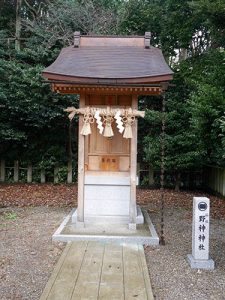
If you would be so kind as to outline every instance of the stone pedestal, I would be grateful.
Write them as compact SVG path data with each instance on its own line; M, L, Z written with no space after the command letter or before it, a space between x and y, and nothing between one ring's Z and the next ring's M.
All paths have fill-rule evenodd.
M208 198L204 197L193 197L193 214L192 237L192 253L187 256L188 261L191 267L191 268L206 269L214 269L214 261L209 258L209 220L210 202Z
M99 172L94 175L90 172L84 175L84 223L94 223L117 224L127 224L131 230L136 230L136 224L144 224L144 219L140 208L135 206L136 217L133 223L130 222L130 217L129 213L131 192L130 183L130 177L128 172L122 172L112 173L108 175L106 172ZM78 216L77 218L78 211L74 211L76 212L72 216L72 222L77 224Z
M77 221L77 210L74 211L71 217L72 223L79 227L80 228L85 227L85 224L102 224L127 224L129 229L132 230L136 230L136 225L139 224L143 224L144 222L144 217L141 210L139 206L137 206L137 210L136 223L129 223L129 216L120 216L122 215L116 216L101 216L99 215L85 216L84 222L81 222Z
M187 259L192 269L206 269L210 270L209 269L213 270L215 267L214 261L211 259L204 260L200 259L194 259L194 258L190 253L188 256L187 254Z

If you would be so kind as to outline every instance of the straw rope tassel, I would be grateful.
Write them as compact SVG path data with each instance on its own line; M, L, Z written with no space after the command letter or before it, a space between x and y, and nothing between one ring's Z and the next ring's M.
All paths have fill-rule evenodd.
M126 113L124 118L123 119L124 125L125 123L125 128L123 136L125 138L131 138L133 137L132 130L132 126L135 121L135 117L132 112L132 109L129 109L127 113Z
M132 138L133 137L131 124L128 122L125 124L125 128L124 132L123 137L129 139L127 138Z
M102 134L106 137L110 137L114 136L113 130L112 129L112 125L111 125L113 121L113 117L110 112L110 108L108 106L107 108L107 112L106 116L103 116L104 121L105 125L104 134Z
M88 122L84 122L83 126L80 133L85 136L91 134L91 130L90 123Z
M90 124L93 123L94 123L94 118L92 114L91 115L90 110L88 107L85 114L84 113L83 121L84 123L80 133L85 136L91 134L91 128Z
M106 121L104 132L103 136L104 135L106 137L110 137L114 136L114 135L111 124L111 118L108 117Z

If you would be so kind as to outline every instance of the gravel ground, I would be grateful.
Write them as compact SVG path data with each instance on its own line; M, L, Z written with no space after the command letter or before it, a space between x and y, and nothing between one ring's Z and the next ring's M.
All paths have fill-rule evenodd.
M174 194L169 192L166 197L165 218L165 233L166 245L158 247L146 247L145 252L155 299L172 300L188 299L192 300L225 300L225 221L224 214L219 213L217 204L212 207L214 217L211 221L210 253L215 262L217 268L213 271L191 270L186 260L187 254L191 253L191 228L192 224L191 200L192 194ZM5 207L0 209L0 300L35 300L39 298L46 284L55 264L64 248L64 244L51 241L51 236L71 208L66 206L61 208L44 206L36 207ZM158 191L145 191L146 199L153 199L151 205L147 204L151 218L158 232L160 219ZM184 196L189 200L184 203L178 200ZM221 200L222 206L220 211L224 210L225 201Z
M190 209L178 208L166 208L165 219L165 235L166 245L155 248L149 246L145 248L146 257L154 295L156 300L185 300L225 300L225 219L211 219L210 230L210 255L215 262L215 270L201 270L191 269L186 259L187 255L191 253L192 219L192 214ZM158 210L150 213L151 218L159 233L160 214Z
M42 291L64 247L63 243L52 243L51 238L52 234L69 210L64 208L56 209L58 208L38 207L28 208L5 208L0 210L0 295L0 300L35 300L39 299Z

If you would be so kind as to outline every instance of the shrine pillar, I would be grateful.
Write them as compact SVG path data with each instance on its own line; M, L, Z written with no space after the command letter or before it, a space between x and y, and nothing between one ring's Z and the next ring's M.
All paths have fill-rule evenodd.
M83 125L83 116L79 115L78 139L78 198L77 219L77 223L81 225L81 226L84 225L84 175L85 169L84 171L85 165L85 136L81 134L81 129ZM80 98L79 107L82 108L86 107L85 106L85 95L81 93Z
M132 128L132 132L133 136L131 140L130 161L130 196L129 215L129 229L135 230L136 228L137 211L136 202L136 194L137 174L137 118L134 123ZM132 109L138 109L138 96L136 95L132 95Z

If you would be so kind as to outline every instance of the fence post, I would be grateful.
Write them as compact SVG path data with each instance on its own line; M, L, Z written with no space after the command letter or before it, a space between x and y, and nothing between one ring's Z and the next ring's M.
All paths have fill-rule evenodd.
M149 172L148 176L149 174L149 178L148 182L149 186L153 186L154 184L154 171L152 166L150 164L149 168Z
M46 182L46 178L45 169L41 169L41 183L45 183Z
M225 168L223 171L222 184L223 184L222 189L222 195L225 196Z
M19 161L17 160L15 161L14 162L14 182L16 182L16 184L19 180Z
M216 180L217 182L216 181L217 192L220 193L220 169L218 168L216 168L217 172Z
M72 182L72 162L71 158L68 162L68 166L67 179L67 183L71 184Z
M27 183L32 183L32 164L29 164L27 170Z
M58 175L59 169L58 165L57 167L56 165L54 168L54 184L57 184L59 181Z
M5 160L3 159L1 159L1 165L0 172L1 176L0 174L0 180L1 182L5 182Z

